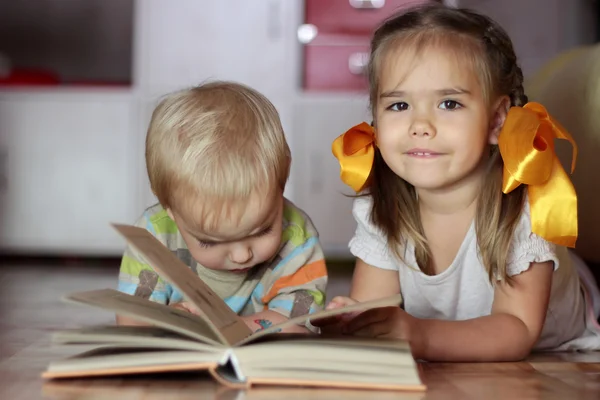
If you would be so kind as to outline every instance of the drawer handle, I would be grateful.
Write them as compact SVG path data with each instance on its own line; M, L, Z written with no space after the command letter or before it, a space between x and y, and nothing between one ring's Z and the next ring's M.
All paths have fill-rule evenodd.
M300 43L307 44L311 42L318 34L318 30L316 26L312 24L303 24L298 27L297 32L297 37Z
M385 0L349 0L349 3L353 8L358 9L377 9L382 8L385 4Z
M355 52L350 55L348 59L348 67L351 73L355 75L360 75L364 74L369 61L369 53L365 52Z

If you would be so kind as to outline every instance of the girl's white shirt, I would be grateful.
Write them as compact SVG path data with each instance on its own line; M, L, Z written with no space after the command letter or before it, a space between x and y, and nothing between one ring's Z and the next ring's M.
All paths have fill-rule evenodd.
M356 198L353 205L353 215L357 223L356 232L349 244L351 253L374 267L398 271L405 310L414 317L447 320L463 320L490 315L494 294L494 289L479 256L474 222L472 223L452 264L440 274L433 276L426 275L417 268L413 243L409 242L404 250L404 262L395 257L388 247L385 235L372 224L370 217L372 202L371 196ZM531 229L529 205L527 201L516 229L506 268L509 276L517 275L527 270L532 262L554 261L554 271L550 301L542 333L534 349L539 350L600 350L600 327L596 321L588 292L580 281L576 264L583 262L567 249L553 244L533 233Z

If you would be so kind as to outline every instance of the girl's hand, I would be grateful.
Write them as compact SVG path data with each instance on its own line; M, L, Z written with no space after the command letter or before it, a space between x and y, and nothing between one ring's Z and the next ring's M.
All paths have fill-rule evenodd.
M360 313L356 312L351 312L338 315L331 317L311 320L311 325L321 328L321 332L327 334L337 334L341 333L343 328L347 322ZM343 296L337 296L326 306L326 310L330 310L340 308L358 303L357 301L351 298Z
M398 339L409 340L416 335L417 325L418 320L407 313L399 307L384 307L365 311L357 316L346 324L344 328L343 333L356 336L369 337L394 338Z

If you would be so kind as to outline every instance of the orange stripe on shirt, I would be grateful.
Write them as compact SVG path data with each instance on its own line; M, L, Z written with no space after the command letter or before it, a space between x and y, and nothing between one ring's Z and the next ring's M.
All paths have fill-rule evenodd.
M304 266L291 275L289 275L279 278L273 285L267 294L262 298L262 302L266 304L276 296L280 290L287 287L300 286L320 278L327 276L325 261L322 259L313 262Z

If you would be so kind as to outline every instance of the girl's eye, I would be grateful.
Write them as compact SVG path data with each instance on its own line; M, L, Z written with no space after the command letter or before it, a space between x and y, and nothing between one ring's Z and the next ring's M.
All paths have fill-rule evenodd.
M445 100L440 104L440 108L442 109L449 110L455 110L462 107L463 106L459 103L453 100Z
M398 102L389 106L388 109L394 111L403 111L407 110L409 106L407 103L403 102Z

